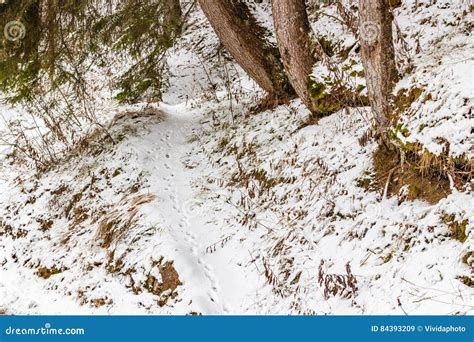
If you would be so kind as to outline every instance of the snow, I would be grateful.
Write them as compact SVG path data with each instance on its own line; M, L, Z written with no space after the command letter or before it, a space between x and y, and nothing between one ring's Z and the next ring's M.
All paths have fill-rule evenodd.
M411 134L405 141L410 142L420 142L425 149L437 155L441 153L447 144L449 148L449 155L457 157L465 155L472 158L472 129L474 125L474 118L472 114L474 89L474 61L473 57L474 43L470 36L469 23L472 23L473 14L469 7L469 1L438 1L430 7L430 1L422 1L416 11L416 15L410 14L409 8L417 8L412 1L405 3L397 17L401 30L406 33L407 42L411 48L411 55L415 56L414 61L415 72L396 89L415 87L423 88L423 93L407 112L408 115L401 120ZM416 53L417 45L421 51Z
M217 39L197 8L185 35L167 57L171 69L170 86L161 103L120 106L108 104L102 110L111 120L108 130L116 144L101 136L91 136L88 147L38 176L31 168L10 163L4 152L0 153L0 311L12 314L452 314L474 314L474 291L457 278L470 275L471 269L462 259L474 248L474 200L469 183L434 205L421 201L404 201L359 187L360 180L373 174L371 158L377 146L371 139L364 147L358 141L372 124L369 108L348 108L321 119L317 124L305 125L310 114L299 100L256 114L249 110L263 94L224 54L219 59ZM457 156L472 152L472 47L463 32L467 16L456 27L449 24L467 3L424 1L414 15L411 0L394 12L412 51L418 43L425 49L414 59L415 72L401 80L396 89L423 86L423 93L401 119L411 133L407 140L420 142L427 150L439 154L443 147L437 138L442 137L449 143L451 154ZM324 259L324 274L345 274L348 262L358 283L355 296L326 296L318 281L319 266ZM161 283L165 280L157 265L159 260L172 262L181 283L175 290L176 296L152 293L145 288L149 275ZM351 45L350 34L325 15L311 23L315 30L324 26L324 35ZM467 221L465 243L453 239L442 217L453 214L457 222ZM266 2L255 9L261 22L272 27ZM5 122L18 115L12 108L0 107ZM60 270L46 279L38 275L41 267ZM110 223L110 242L100 233L104 223ZM230 85L224 81L222 62L231 70ZM353 69L360 70L360 61ZM423 102L429 93L432 99Z

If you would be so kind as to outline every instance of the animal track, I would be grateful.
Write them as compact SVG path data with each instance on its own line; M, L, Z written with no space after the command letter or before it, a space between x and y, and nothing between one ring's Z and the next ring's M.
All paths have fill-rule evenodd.
M155 141L155 147L149 154L150 158L149 162L163 166L164 174L161 179L163 184L161 197L169 198L168 209L164 209L164 220L169 228L169 233L177 243L177 252L183 255L182 259L187 265L188 269L192 270L193 278L197 282L196 286L202 287L207 300L212 303L212 307L218 306L219 310L227 312L225 305L220 304L219 287L218 280L212 267L206 263L201 242L202 237L192 230L199 229L203 223L196 217L187 217L185 204L190 202L194 189L190 183L187 174L188 170L182 162L186 156L193 156L189 150L176 149L181 145L187 143L185 138L193 126L177 124L176 132L170 129L166 130L165 134Z

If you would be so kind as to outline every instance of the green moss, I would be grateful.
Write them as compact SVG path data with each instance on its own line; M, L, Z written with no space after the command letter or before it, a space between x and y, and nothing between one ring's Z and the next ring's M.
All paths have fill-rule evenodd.
M363 78L365 77L365 75L364 71L356 71L354 70L349 73L349 76L356 78L356 77Z
M414 200L418 198L422 191L418 186L414 184L410 184L408 190L407 199L412 200Z
M446 224L448 227L450 231L450 236L455 239L463 243L465 242L467 238L466 231L468 220L466 219L460 222L455 220L455 215L453 214L447 214L445 213L442 217L442 222Z
M328 94L326 92L326 86L322 83L317 82L315 81L311 81L309 85L309 88L310 94L315 101L325 98Z
M359 84L358 84L356 89L357 93L361 94L360 93L367 87L365 85Z
M421 124L419 128L419 133L420 133L428 126L425 124Z
M415 88L408 89L402 88L396 95L393 100L393 106L397 114L401 114L405 112L412 104L414 102L420 97L423 92L423 89L414 87Z
M368 105L368 98L359 95L364 86L360 85L355 89L351 89L341 82L343 81L327 78L323 82L319 82L313 79L310 79L309 86L309 92L317 108L317 116L322 117L331 114L346 107L351 107Z
M335 44L330 40L323 36L319 36L317 39L318 42L320 46L324 52L328 57L333 57L337 52L339 50L337 45Z
M409 137L411 133L410 132L403 124L399 123L400 124L397 124L390 129L388 131L389 137L393 140L399 142L400 142L400 139L398 137L398 133L399 133L404 137Z
M120 168L118 168L113 172L112 177L113 178L118 176L122 173L122 169Z

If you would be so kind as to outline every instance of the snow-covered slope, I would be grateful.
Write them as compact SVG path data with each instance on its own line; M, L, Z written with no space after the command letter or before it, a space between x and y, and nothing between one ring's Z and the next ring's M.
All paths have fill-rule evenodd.
M222 255L206 249L209 245L222 239L221 235L235 233L224 221L218 206L206 215L199 211L199 189L193 184L204 170L196 166L187 141L198 122L185 107L178 106L127 114L117 120L111 130L113 137L119 139L121 134L127 134L127 138L116 147L106 145L103 152L97 156L75 159L43 176L39 182L34 180L2 186L2 206L9 214L2 217L1 280L2 307L11 312L64 313L77 306L79 312L87 312L83 306L98 307L97 312L120 313L142 313L146 312L186 314L196 312L207 314L238 311L246 289L235 284L248 284L239 266L231 261L236 252ZM165 284L160 288L154 285L154 281ZM10 228L10 222L18 226ZM162 301L162 308L156 301Z
M117 107L107 133L96 131L71 153L71 157L39 176L32 170L13 163L0 153L0 313L21 314L447 314L474 314L474 290L467 280L472 278L474 239L474 200L469 182L434 204L388 196L381 191L368 190L367 182L373 177L372 156L377 147L372 140L361 143L371 121L369 108L353 108L336 112L313 125L309 113L298 100L257 114L250 110L263 94L219 49L216 37L197 9L184 36L168 57L172 75L163 103ZM400 138L419 142L432 153L440 152L440 136L450 143L452 155L472 154L472 65L474 49L465 30L470 21L467 2L419 1L420 9L413 12L414 1L409 0L394 12L414 60L414 68L400 83L397 89L419 87L423 94L400 119L412 134ZM324 15L313 21L313 28L350 45L350 35ZM257 9L260 20L270 25L266 5ZM462 239L453 239L452 227L464 229ZM7 120L11 109L1 108ZM415 53L419 41L424 50ZM334 14L334 8L326 8L328 14Z

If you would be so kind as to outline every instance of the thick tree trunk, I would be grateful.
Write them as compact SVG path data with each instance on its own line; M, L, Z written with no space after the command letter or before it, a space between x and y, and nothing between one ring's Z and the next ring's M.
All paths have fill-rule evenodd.
M272 8L274 24L276 32L277 43L287 75L294 89L305 105L313 112L318 112L317 107L309 91L309 79L315 60L313 54L310 36L311 29L307 15L305 0L272 0Z
M397 72L395 64L394 50L392 32L392 16L389 4L389 0L359 0L359 33L361 48L361 56L365 71L367 87L370 103L375 113L377 123L383 132L390 124L392 110L390 102L394 85L397 79Z
M229 52L240 66L255 80L257 84L271 95L275 97L281 97L293 92L285 73L278 49L265 39L267 32L262 26L260 26L246 5L244 0L199 0L199 4L215 31L223 45Z

